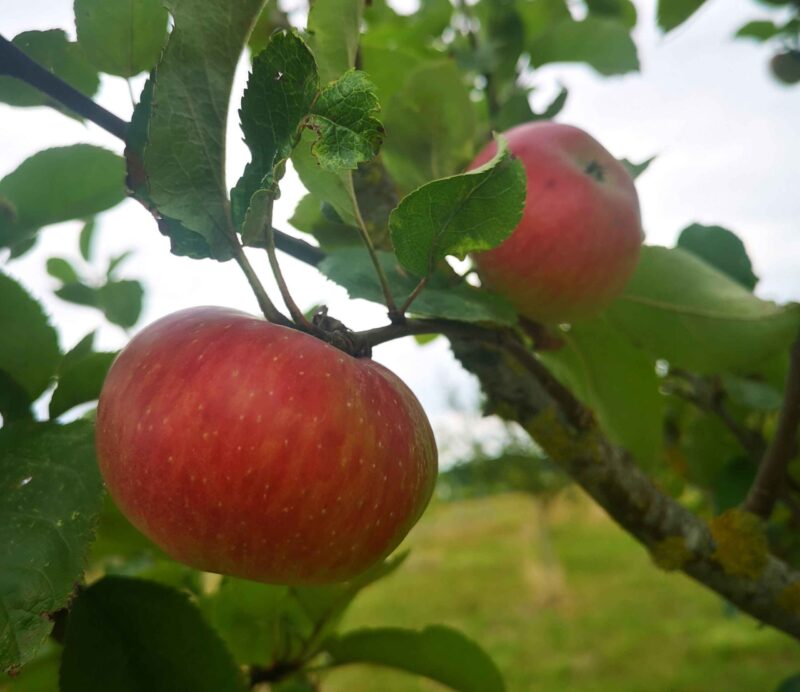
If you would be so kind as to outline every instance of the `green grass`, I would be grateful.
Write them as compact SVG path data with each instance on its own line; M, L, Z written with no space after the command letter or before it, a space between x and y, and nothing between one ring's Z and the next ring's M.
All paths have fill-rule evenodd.
M362 593L345 619L344 628L393 625L419 628L438 622L456 627L477 641L492 655L505 677L510 691L546 690L636 692L705 692L709 690L771 692L783 678L800 670L800 648L793 640L742 615L729 613L719 598L681 574L666 574L655 567L644 550L589 503L576 496L556 502L543 523L533 499L522 495L507 495L477 500L434 504L406 542L412 556L395 574ZM322 687L326 692L407 692L442 689L436 685L402 673L352 665L327 674Z

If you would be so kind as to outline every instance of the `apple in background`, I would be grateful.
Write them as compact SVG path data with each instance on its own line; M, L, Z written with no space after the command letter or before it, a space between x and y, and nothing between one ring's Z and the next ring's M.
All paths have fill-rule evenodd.
M774 77L782 83L791 85L800 82L800 50L790 49L773 55L770 61L770 68Z
M527 177L527 197L521 221L511 236L498 247L472 255L483 284L509 300L521 314L537 322L550 323L569 322L593 316L619 294L634 271L643 239L638 199L632 178L621 164L591 136L579 128L547 121L539 121L520 125L504 133L511 151L523 164ZM469 168L479 167L494 155L497 146L493 141L481 151Z
M115 360L104 383L97 412L97 448L99 465L109 491L128 520L171 556L198 569L271 583L310 584L347 580L392 552L419 518L432 495L437 469L437 452L431 427L417 399L397 376L368 358L356 359L312 336L229 309L206 307L183 310L159 320L138 334Z

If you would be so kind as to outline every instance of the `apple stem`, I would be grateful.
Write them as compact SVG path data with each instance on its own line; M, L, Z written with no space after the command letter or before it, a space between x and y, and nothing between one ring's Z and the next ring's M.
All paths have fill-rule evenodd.
M273 208L275 196L268 192L268 200L260 220L261 229L269 261L270 267L284 302L294 322L304 330L319 336L319 330L309 321L293 299L277 258L274 229L272 227Z
M231 239L231 244L236 261L242 270L257 300L259 306L265 318L270 322L283 326L294 327L293 323L278 310L267 294L264 287L246 256L242 247L234 235Z
M395 303L389 286L387 277L381 265L362 215L352 179L352 175L348 173L346 186L353 210L358 229L366 246L379 280L390 320L394 324L401 324L405 319L403 311L399 310Z

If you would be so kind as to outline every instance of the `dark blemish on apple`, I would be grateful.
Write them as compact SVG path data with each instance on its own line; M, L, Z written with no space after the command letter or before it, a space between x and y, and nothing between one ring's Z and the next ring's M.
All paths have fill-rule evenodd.
M545 189L552 189L556 187L557 185L557 180L554 178L548 178L546 182L545 183Z
M583 171L598 181L602 182L604 179L604 170L602 166L596 161L592 160L588 164Z

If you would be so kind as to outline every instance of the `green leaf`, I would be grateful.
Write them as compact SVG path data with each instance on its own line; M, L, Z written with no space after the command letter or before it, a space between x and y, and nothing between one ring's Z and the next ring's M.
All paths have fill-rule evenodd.
M362 69L366 72L376 88L376 92L381 104L386 104L394 93L398 91L403 85L402 79L398 79L398 75L404 75L409 73L421 64L422 59L419 55L404 49L403 46L387 47L385 43L373 40L371 34L367 33L362 39L360 50Z
M92 218L85 223L80 233L79 240L79 248L81 255L85 261L89 262L91 259L92 243L95 236L96 226L95 220Z
M304 130L300 142L295 149L292 155L292 162L299 177L305 188L317 198L331 205L338 215L345 223L355 226L356 222L353 211L352 202L348 192L348 185L347 178L350 172L334 172L322 169L311 151L315 138L314 134L309 130Z
M631 29L635 26L637 18L637 12L632 0L586 0L586 4L590 15L614 19L622 23L626 28Z
M526 37L529 43L547 33L556 25L562 21L571 19L571 15L565 0L533 0L535 1L518 3L518 8L525 26Z
M733 459L724 466L717 475L712 486L714 507L714 513L718 514L738 506L744 501L756 475L757 466L750 459L741 456Z
M758 20L749 22L738 29L735 35L738 38L752 38L761 41L765 41L773 37L781 32L781 28L773 22L768 20Z
M31 409L32 402L26 391L4 371L0 370L0 415L5 423L20 420L33 420L33 415Z
M95 540L91 547L90 562L95 569L99 565L104 571L108 570L109 565L130 564L145 558L151 563L155 560L167 560L166 555L130 523L128 519L123 515L110 496L106 494L101 511L99 525L97 529Z
M6 679L3 692L54 692L58 690L58 673L60 662L61 647L50 639L43 643L34 657L24 667L20 673Z
M74 347L64 354L59 367L59 372L63 372L67 368L92 353L96 332L92 331L82 338Z
M61 356L56 332L50 325L41 305L28 294L22 286L5 274L0 273L0 371L4 372L23 389L30 401L34 401L47 387L56 369Z
M656 156L654 155L649 158L644 160L639 163L635 163L627 159L620 159L620 162L625 168L631 177L635 180L648 169L651 163L655 160Z
M27 423L8 425L0 429L0 603L0 670L7 671L28 662L47 637L53 625L47 615L66 606L76 583L81 577L89 544L102 497L102 483L94 456L93 426L85 420L65 426Z
M239 225L243 220L253 194L259 189L269 189L280 177L274 169L289 157L299 138L299 128L318 92L318 78L313 56L304 42L293 32L281 31L272 37L264 50L255 57L251 73L241 102L240 119L245 141L251 152L251 159L231 194L234 217Z
M319 71L320 79L323 85L338 78L346 71L354 67L359 38L361 21L364 4L363 0L326 0L311 3L308 19L308 31L310 35L311 45Z
M46 262L46 270L51 276L65 284L79 281L79 276L71 264L66 259L58 257L51 257Z
M400 46L421 54L429 53L428 44L434 42L450 25L454 9L450 0L421 0L417 11L407 15L400 15L391 8L385 0L370 0L365 7L364 16L368 25L368 39L392 48Z
M740 456L742 451L741 445L719 418L695 411L691 411L687 422L681 432L681 444L684 451L691 481L712 489L726 465L732 460Z
M141 313L144 292L142 286L138 281L130 280L120 280L108 282L97 290L98 307L103 311L109 321L124 328L132 327L138 320Z
M560 350L542 353L540 357L575 394L596 413L600 424L614 442L629 450L646 470L656 468L663 445L662 422L664 411L664 398L659 391L659 380L656 374L654 360L636 347L604 318L600 317L593 320L574 324L569 331L558 334L567 344Z
M32 236L40 227L59 222L91 216L116 205L125 198L125 171L123 158L110 151L87 143L40 151L26 160L15 170L0 180L0 195L10 201L15 208L16 218L10 223L0 215L0 247L9 247Z
M241 0L231 3L214 0L166 0L165 5L172 15L175 24L157 69L152 99L159 106L151 110L144 159L149 194L161 214L182 224L186 230L201 235L214 259L223 260L231 258L230 239L232 228L224 174L225 138L229 96L235 69L249 32L261 9L264 0Z
M313 106L309 127L317 133L318 139L312 146L312 152L323 169L333 171L345 169L350 170L357 168L358 164L368 161L376 155L383 137L383 127L373 114L379 110L375 87L363 71L351 70L322 90Z
M292 587L291 593L318 632L330 632L339 624L341 617L359 593L368 586L392 574L404 563L408 556L408 552L402 552L379 563L348 582L324 586ZM325 639L320 635L320 640Z
M624 24L618 21L590 16L582 21L565 20L560 22L531 42L529 48L532 64L537 67L548 63L565 62L585 62L602 75L617 75L639 70L639 63L636 47Z
M128 259L133 253L132 251L126 251L111 258L109 261L108 267L106 271L106 277L111 278L114 274L120 265Z
M99 87L99 77L96 70L86 59L77 43L70 42L65 32L59 29L43 31L30 31L19 34L11 42L47 69L87 96L93 96ZM50 106L79 117L71 111L67 111L64 106L22 81L12 77L0 76L0 101L14 106Z
M116 353L99 352L90 354L75 360L59 370L58 382L49 405L49 414L51 419L57 417L77 405L98 399L107 372L116 356Z
M699 257L746 288L751 290L756 286L758 279L752 269L752 265L744 245L738 236L729 230L718 226L706 226L699 224L692 224L681 232L677 242L677 246Z
M800 325L800 309L794 305L784 307L756 298L743 287L695 256L679 248L644 247L636 272L622 295L606 311L609 320L654 357L666 359L673 365L704 373L746 369L750 365L756 365L774 353L788 349Z
M155 692L185 690L195 692L245 692L243 679L228 650L184 594L170 587L142 580L119 577L106 577L80 593L74 604L69 618L60 676L60 692L106 692L110 690L132 692L145 689Z
M82 282L72 282L63 286L54 292L60 298L66 301L81 305L93 307L98 307L98 298L96 289Z
M105 73L125 77L130 77L152 68L156 63L167 34L167 13L158 0L75 0L74 9L78 41L86 56L96 68Z
M427 677L460 692L500 692L505 690L505 684L499 671L493 661L478 645L456 630L444 626L436 625L417 631L398 628L379 628L355 630L328 642L326 648L336 664L363 663L387 666Z
M774 692L800 692L800 674L795 674L783 680L775 690Z
M477 127L475 109L461 73L452 61L438 61L422 64L408 75L404 84L384 106L383 119L386 135L382 151L383 161L392 178L403 191L410 191L429 181L449 176L461 171L473 156Z
M313 195L307 194L299 202L289 222L294 228L302 232L312 235L323 249L329 250L337 247L359 245L362 241L357 229L352 226L328 217L323 213L320 201Z
M231 578L225 578L216 592L200 599L199 606L205 617L227 644L237 662L265 666L291 654L284 648L299 649L302 641L311 635L313 626L286 586L271 585Z
M457 283L453 283L453 277L445 277L438 273L431 276L427 286L419 295L411 306L410 312L419 316L435 318L445 318L469 322L511 325L516 323L516 312L507 301L485 290L476 288L461 280ZM383 295L373 266L364 247L354 247L332 250L317 268L331 280L345 288L352 299L360 298L383 304ZM398 264L395 257L391 253L378 252L379 260L386 274L393 295L399 305L414 289L419 280L407 274Z
M399 261L407 269L418 276L426 276L431 273L438 261L451 254L463 259L468 252L491 249L502 243L515 229L521 218L526 196L526 181L524 169L520 161L511 156L506 140L498 135L497 154L483 166L466 173L428 183L406 196L390 215L389 224L392 242Z
M721 379L726 392L733 403L758 411L774 411L779 409L783 402L782 392L767 382L755 380L728 374L724 374Z
M657 19L658 26L665 32L669 32L684 22L704 4L705 0L658 0Z

